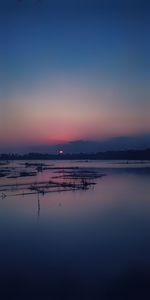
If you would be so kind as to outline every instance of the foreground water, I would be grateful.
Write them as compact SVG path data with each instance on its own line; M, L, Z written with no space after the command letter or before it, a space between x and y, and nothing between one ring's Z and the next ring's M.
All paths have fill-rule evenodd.
M63 174L65 167L76 167L107 175L93 180L96 184L87 189L75 190L40 194L36 193L26 195L24 187L21 193L12 188L5 192L5 198L1 194L0 204L0 299L92 299L145 299L150 299L150 290L149 286L150 274L150 163L133 162L129 163L123 162L85 162L53 161L45 163L54 166L59 169L49 169L38 173L35 178L31 177L0 178L0 186L12 184L17 186L21 183L45 181L57 174ZM8 167L12 168L22 170L23 162L12 162Z

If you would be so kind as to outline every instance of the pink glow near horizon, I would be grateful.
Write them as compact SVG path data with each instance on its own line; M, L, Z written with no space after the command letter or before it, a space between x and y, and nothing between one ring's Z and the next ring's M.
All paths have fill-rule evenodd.
M66 142L81 139L103 139L114 136L137 134L150 130L150 124L141 109L131 105L121 98L124 95L115 93L110 89L100 90L102 89L94 89L86 86L82 87L78 84L70 85L65 84L58 86L55 84L52 90L44 86L43 89L37 90L25 96L21 94L14 95L12 99L5 104L3 108L6 113L1 115L0 126L0 139L1 143L37 143L52 144L60 142ZM5 115L5 120L3 117Z

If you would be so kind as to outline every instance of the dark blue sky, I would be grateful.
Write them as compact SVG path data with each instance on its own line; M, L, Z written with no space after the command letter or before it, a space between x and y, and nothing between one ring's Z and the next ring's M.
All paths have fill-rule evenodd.
M73 1L21 0L23 1L6 0L0 2L0 91L1 119L0 140L2 144L23 143L46 143L62 142L79 139L100 139L114 136L146 133L150 131L150 124L148 112L150 107L149 98L149 72L150 62L149 55L150 49L149 30L150 26L148 1L85 1L79 0Z

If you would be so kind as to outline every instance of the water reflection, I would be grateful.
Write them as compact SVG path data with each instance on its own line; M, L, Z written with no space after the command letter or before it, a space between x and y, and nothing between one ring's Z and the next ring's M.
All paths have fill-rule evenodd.
M8 299L87 299L93 300L118 299L149 299L150 257L150 203L149 199L150 191L150 175L148 171L134 166L134 170L118 168L107 167L107 176L96 179L96 184L93 189L50 193L42 195L38 193L27 195L23 194L24 188L20 196L15 195L14 190L7 191L7 196L0 203L0 261L1 299ZM46 169L46 175L42 172L37 180L49 179L50 173ZM19 183L27 182L29 178L23 179L18 178ZM88 162L88 167L95 163ZM66 162L66 167L70 163Z

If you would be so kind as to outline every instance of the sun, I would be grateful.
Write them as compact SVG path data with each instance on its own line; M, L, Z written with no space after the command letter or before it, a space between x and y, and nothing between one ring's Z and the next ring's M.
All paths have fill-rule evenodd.
M59 150L59 154L61 155L65 153L64 152L63 150Z

